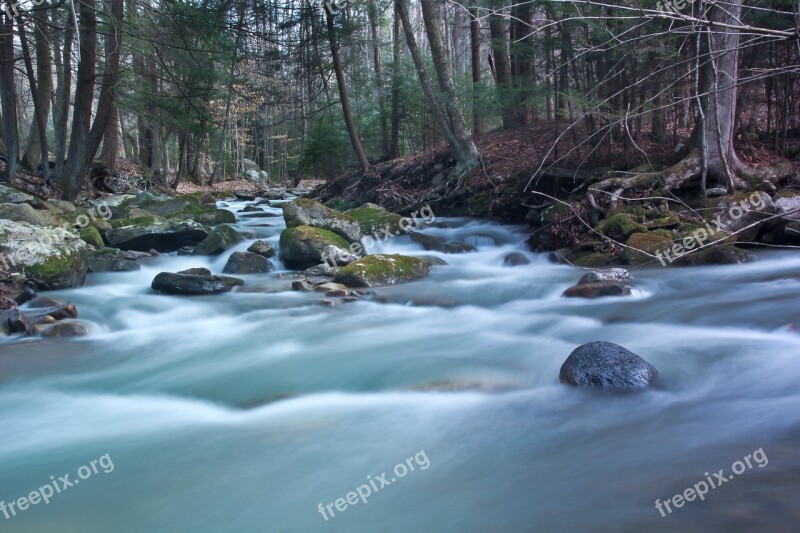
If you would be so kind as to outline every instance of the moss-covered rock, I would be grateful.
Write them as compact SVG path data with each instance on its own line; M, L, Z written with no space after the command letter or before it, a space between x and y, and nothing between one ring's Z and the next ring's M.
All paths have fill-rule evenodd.
M659 252L669 249L673 246L673 242L670 238L651 232L643 232L631 235L625 244L629 247L624 249L622 256L626 264L638 264L647 263L656 260L645 253L656 255Z
M348 249L350 245L347 240L333 232L325 229L308 226L299 226L293 228L289 228L283 231L280 238L280 258L287 267L301 269L317 265L323 262L322 254L326 246L332 245L344 249Z
M332 209L314 200L302 198L285 204L282 209L287 228L295 228L299 226L309 226L328 230L342 237L351 243L359 241L362 236L361 226L355 218Z
M41 212L37 211L27 203L12 204L0 204L0 219L3 219L18 222L26 222L30 224L43 226L48 225L48 221L42 216Z
M542 225L548 225L553 223L560 217L572 212L571 206L559 202L554 205L547 208L542 212L541 219Z
M86 243L91 245L97 249L101 249L105 246L104 242L99 232L95 227L90 226L80 230L79 234L81 239Z
M637 221L631 213L618 212L598 224L597 229L604 235L614 240L623 241L635 233L641 233L646 231L646 227Z
M6 220L0 220L0 269L19 273L32 280L43 290L57 290L83 286L88 268L88 246L77 234L64 228L43 228Z
M234 213L228 210L194 204L188 204L184 209L179 212L167 215L167 219L184 220L191 220L205 225L212 226L223 224L232 224L236 223L236 217Z
M244 239L235 229L230 226L224 225L220 225L212 230L208 237L194 247L191 255L219 255Z
M384 229L396 235L404 231L401 224L404 218L397 214L391 212L375 204L365 204L360 207L344 213L356 219L361 227L363 234L368 235L375 235L380 233Z
M738 248L732 245L712 246L695 252L691 252L676 259L673 264L677 266L721 265L747 263L754 261L755 257L751 253L746 250Z
M581 267L604 267L615 263L612 257L606 254L595 252L580 252L575 255L571 262L575 265Z
M338 270L334 277L334 282L343 284L349 287L370 287L405 283L425 277L430 273L431 264L428 260L419 258L399 255L383 255L379 254L365 257Z

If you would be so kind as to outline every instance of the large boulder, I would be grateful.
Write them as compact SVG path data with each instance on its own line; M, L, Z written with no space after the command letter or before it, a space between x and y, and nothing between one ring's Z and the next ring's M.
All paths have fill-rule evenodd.
M109 246L126 250L147 251L154 249L160 252L172 252L186 246L194 246L208 237L209 233L207 229L197 222L177 220L165 220L154 217L142 217L138 218L114 221L112 229L105 234L105 239Z
M358 208L346 211L345 214L354 218L359 224L364 235L375 235L382 236L384 230L389 232L393 235L399 235L405 232L402 222L405 218L389 211L375 204L367 203Z
M14 204L8 203L6 204L0 204L0 219L10 220L17 222L26 222L33 225L37 225L41 226L48 225L49 221L42 214L26 203L22 203Z
M674 265L679 266L723 265L749 263L755 261L755 256L748 251L731 245L717 245L684 255L674 261Z
M397 255L386 255L378 254L365 257L338 270L334 277L333 281L351 287L371 287L404 283L423 278L429 275L431 264L427 259Z
M621 346L610 342L599 341L582 345L575 349L561 366L559 377L561 382L574 386L592 387L607 389L643 389L649 387L658 376L657 369L640 357Z
M22 273L28 278L36 282L42 290L57 290L82 286L87 275L89 247L75 232L62 228L42 228L24 223L20 223L7 220L0 220L0 269Z
M282 209L287 228L295 228L301 226L309 226L328 230L342 237L351 243L359 241L362 236L361 226L355 218L332 209L316 201L308 199L300 199L284 204Z
M266 258L260 255L248 252L234 252L228 260L224 268L223 272L233 274L249 274L264 273L273 269L273 264Z
M287 267L301 269L317 265L323 262L323 253L326 247L332 245L344 249L348 248L349 244L343 237L325 229L308 226L300 226L283 230L280 239L280 258Z
M177 295L206 295L223 293L231 290L235 287L243 285L244 281L240 279L226 276L213 276L167 273L159 273L153 281L151 286L153 290L166 294Z
M774 203L775 209L777 213L783 215L784 219L792 221L796 221L800 220L800 194L794 193L787 193L776 199Z
M233 227L225 225L220 225L212 230L204 240L195 246L192 255L217 255L221 254L244 239Z

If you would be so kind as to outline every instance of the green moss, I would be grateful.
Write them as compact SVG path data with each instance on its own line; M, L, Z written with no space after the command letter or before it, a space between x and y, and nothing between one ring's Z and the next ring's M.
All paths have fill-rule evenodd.
M571 262L576 266L585 267L601 267L610 265L614 263L613 259L608 255L600 253L578 253Z
M280 248L287 248L297 241L316 240L326 241L330 244L346 250L350 247L350 243L342 237L328 230L309 226L299 226L285 230L281 233L280 240Z
M79 234L81 239L88 244L92 245L97 249L104 248L105 244L99 232L95 227L90 226L80 230Z
M333 198L323 203L328 207L335 210L342 212L354 208L357 204L351 201L340 198Z
M602 234L615 240L625 240L633 234L646 231L645 226L637 222L632 214L619 212L604 220L598 224L597 228Z
M60 254L52 254L44 261L31 266L26 267L26 271L27 275L40 281L49 286L56 286L60 285L59 281L64 280L75 267L75 263L81 260L80 252L73 250L62 250Z
M549 207L542 212L541 219L543 225L551 224L557 220L560 216L565 215L572 212L571 206L562 203L558 203L550 207Z
M394 233L399 233L401 230L400 224L403 219L403 217L380 207L371 207L363 206L356 209L352 209L344 213L356 219L361 227L362 231L365 235L375 234L385 228Z
M334 282L341 283L351 287L371 287L381 285L392 285L407 282L427 276L431 267L431 263L424 259L399 255L371 255L363 258L339 270L334 277Z
M623 252L623 258L627 264L638 264L650 262L656 260L642 251L654 255L658 252L672 247L674 243L671 238L665 236L654 232L632 234L626 244L630 248L626 248Z

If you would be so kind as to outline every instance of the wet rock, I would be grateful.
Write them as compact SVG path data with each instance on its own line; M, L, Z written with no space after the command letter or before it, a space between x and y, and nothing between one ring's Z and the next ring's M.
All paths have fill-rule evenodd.
M79 315L77 307L73 304L67 304L63 305L59 305L48 308L38 314L38 317L49 316L57 321L78 318Z
M582 345L575 349L569 356L561 367L559 377L561 382L569 385L610 389L644 389L651 385L658 376L658 371L645 360L621 346L613 343L600 341Z
M361 226L355 218L330 208L316 201L308 199L299 199L283 205L283 214L287 228L294 228L302 226L308 226L330 231L352 243L359 241L362 236Z
M301 269L324 263L323 254L326 247L331 245L344 249L349 248L349 243L341 236L325 229L307 226L299 226L284 230L280 237L280 258L287 267Z
M177 272L180 274L188 275L203 276L211 276L212 274L210 270L206 268L200 267L196 267Z
M302 272L302 275L310 277L333 277L340 267L332 267L329 265L324 263L307 269Z
M631 288L620 283L607 281L599 282L579 284L569 288L562 295L568 297L590 298L591 299L608 296L627 296L631 294Z
M418 258L424 259L431 263L431 265L440 266L445 266L449 264L445 260L435 256L427 255L422 255Z
M7 331L11 334L25 334L29 329L28 321L24 314L17 308L1 311L0 310L0 315L6 325Z
M89 226L84 228L79 231L79 235L82 240L96 249L101 249L105 247L105 244L99 232L94 226Z
M569 264L574 257L574 254L571 249L567 248L562 248L551 253L548 258L551 262L559 264Z
M26 288L26 289L19 293L14 299L17 305L22 305L31 301L35 299L38 295L34 290L30 288Z
M242 236L233 228L224 224L213 229L209 235L193 249L192 255L219 255L243 240Z
M89 332L86 326L78 322L59 322L46 329L42 334L43 337L48 338L70 338L87 336Z
M51 298L39 296L30 301L29 307L32 309L42 309L54 307L60 307L64 305L63 303L58 301Z
M223 270L224 273L239 274L249 274L264 273L273 269L273 265L266 257L249 252L233 252Z
M775 200L774 205L776 213L783 215L784 218L790 221L800 221L800 194L796 193L788 193Z
M226 276L205 276L169 273L164 272L157 275L153 281L151 286L153 290L166 294L177 295L206 295L217 294L227 292L238 286L244 285L244 281L240 279Z
M333 300L328 299L324 299L320 301L319 300L318 305L328 307L334 307L342 304L341 303L341 302Z
M442 239L431 235L418 232L409 232L409 235L413 241L422 245L425 250L432 251L437 251L449 254L457 254L478 251L475 247L467 243L458 241L450 241L446 242Z
M316 292L325 292L342 290L347 291L347 287L342 284L330 282L324 282L326 283L321 283L314 286L313 290Z
M294 281L291 286L293 291L302 292L312 292L314 289L313 285L307 278L302 280Z
M104 249L93 252L89 259L89 271L94 273L105 272L125 272L138 270L142 267L136 261L126 258L125 253L116 249Z
M420 258L397 255L385 255L379 254L365 257L339 270L334 277L334 282L343 284L349 287L370 287L405 283L428 276L431 268L430 262Z
M260 213L265 211L263 209L252 205L248 205L238 212L245 213Z
M728 192L726 188L720 187L713 188L707 189L706 193L706 197L713 198L725 196Z
M238 200L243 201L252 201L256 199L256 197L254 194L243 189L241 189L234 191L234 195Z
M628 270L621 268L610 268L612 269L600 270L594 270L583 275L578 282L578 285L583 284L601 282L621 282L630 280L630 274Z
M111 247L127 250L147 251L152 248L160 252L170 252L175 251L185 246L194 246L207 238L209 234L205 227L194 221L165 220L154 217L142 217L134 219L127 219L114 222L113 229L106 233L106 240Z
M199 201L200 206L211 207L216 207L217 203L215 198L209 193L205 193L200 196Z
M526 265L530 264L530 260L523 254L518 252L513 252L506 255L503 261L503 265L511 267L518 266Z
M275 248L270 244L264 241L258 240L251 245L247 250L247 251L261 256L266 258L270 258L274 256L276 252Z
M262 213L252 213L244 214L240 217L243 218L272 218L281 216L281 215L274 213L268 212L264 212Z
M672 263L676 266L688 266L719 265L738 264L749 263L755 261L755 256L747 250L741 249L731 245L723 245L706 248L683 256L677 259Z

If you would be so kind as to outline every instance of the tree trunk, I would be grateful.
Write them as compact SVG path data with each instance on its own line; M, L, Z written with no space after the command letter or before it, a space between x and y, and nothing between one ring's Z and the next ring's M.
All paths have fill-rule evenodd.
M357 131L355 123L353 119L342 66L338 45L336 39L334 22L332 13L326 7L325 12L327 25L328 35L333 63L339 91L341 106L353 149L362 172L366 173L369 169L369 164L362 144Z
M34 106L34 122L36 126L37 139L39 143L39 157L41 168L42 176L46 184L50 185L47 137L46 114L43 108L43 100L49 101L49 95L44 95L40 93L35 74L29 45L22 18L18 16L17 19L20 43L23 53L23 58L32 98ZM32 160L27 163L33 168L35 160ZM31 131L35 130L32 126Z
M400 38L401 26L401 22L397 6L395 3L394 10L393 33L393 52L392 75L392 105L391 128L391 137L389 151L389 159L396 159L399 155L400 104L401 88L402 83L401 74L401 42Z
M53 89L52 52L50 43L51 35L47 28L46 22L36 16L34 20L36 31L36 82L38 90L38 105L40 112L35 114L35 118L31 127L26 150L23 160L33 167L40 160L47 161L47 151L45 147L45 157L42 157L42 136L46 142L46 129L43 137L40 132L40 122L38 118L39 114L44 117L45 128L49 114Z
M480 22L477 15L477 8L472 7L469 9L470 21L470 41L471 59L472 81L473 96L472 101L473 125L473 133L476 135L481 133L483 128L482 122L483 122L480 103L481 83L481 72L480 49L481 45L480 26Z
M456 143L455 150L458 163L458 172L465 172L479 165L479 153L469 132L458 102L452 76L451 68L442 38L441 29L442 23L437 0L421 0L423 18L427 33L433 61L437 75L445 107Z
M0 99L2 103L2 117L7 160L6 169L0 177L0 181L9 181L15 177L19 154L19 146L17 126L17 103L14 66L13 19L4 9L0 17Z
M505 20L502 14L496 13L489 16L492 53L495 81L497 86L498 98L502 111L503 126L507 129L515 127L517 123L515 113L512 106L511 72ZM500 9L500 3L495 2L496 8Z
M65 158L69 116L72 79L72 52L74 37L74 22L71 11L68 10L64 23L65 27L63 39L63 54L54 54L56 71L57 84L53 114L55 163L54 173L60 180L63 175ZM52 10L54 25L59 22L56 10ZM64 186L63 180L60 184Z
M79 14L80 28L79 32L80 48L80 58L78 66L76 91L69 150L63 173L60 179L64 186L64 199L73 201L77 196L87 171L85 162L89 144L89 137L95 76L97 23L95 5L95 0L86 0L79 4Z
M381 146L384 158L390 153L388 125L386 107L385 89L383 84L382 69L382 63L380 47L379 23L377 15L377 7L374 0L369 0L368 8L368 12L371 30L374 69L375 75L375 83L378 94L378 102L380 118L381 136Z

